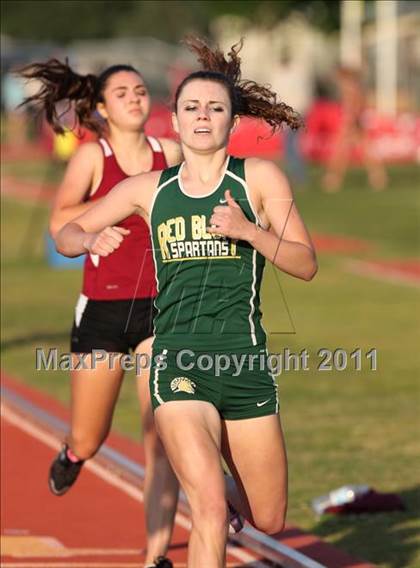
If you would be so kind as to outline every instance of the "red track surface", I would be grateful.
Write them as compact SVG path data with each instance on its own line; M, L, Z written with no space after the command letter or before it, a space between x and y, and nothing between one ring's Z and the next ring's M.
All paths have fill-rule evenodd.
M38 426L18 414L17 419L29 425L30 432L23 430L21 424L13 424L13 412L8 418L6 409L5 419L2 418L2 568L139 568L142 564L142 548L145 544L145 532L141 503L124 491L124 480L117 478L112 485L85 467L76 485L67 496L58 498L49 494L46 479L49 464L56 451L39 438ZM304 533L295 527L288 526L278 539L284 544L296 549L330 568L370 568L371 564L356 560L345 553L323 542L313 535ZM2 384L39 407L64 420L68 419L68 411L54 399L2 374ZM111 434L107 444L137 462L144 463L142 446L119 435ZM170 554L178 568L185 566L186 546L189 534L186 529L178 525L175 529ZM228 556L228 566L253 566L255 563L241 563L236 554ZM255 559L260 558L256 553L240 548L238 552Z
M130 565L139 567L141 558L140 551L141 543L145 543L145 532L138 503L89 471L85 471L70 495L65 498L56 498L49 493L46 482L47 467L55 452L37 439L2 419L2 436L5 441L2 456L2 468L4 481L2 515L3 522L2 535L6 535L3 562L16 566L29 560L36 561L40 568L58 560L71 566L75 563L86 567L94 563L119 563L131 561ZM175 560L184 560L188 533L177 528L175 532L174 544L180 547L171 554ZM57 548L54 556L54 546L41 545L40 537L54 538L64 546ZM114 554L106 552L113 549L122 551ZM39 554L30 554L39 547ZM28 542L29 535L37 539ZM6 554L13 551L13 557Z
M56 451L38 438L38 425L28 422L33 434L22 430L20 426L9 422L15 415L8 416L7 411L1 422L3 444L1 456L2 464L2 568L54 568L64 567L90 568L140 568L144 557L142 549L145 545L145 531L142 504L123 490L124 481L118 479L115 487L85 467L75 487L64 497L55 497L49 492L47 484L47 471ZM2 383L27 399L63 419L67 418L67 412L54 400L2 375ZM176 567L185 567L189 531L178 524L175 528L170 553ZM116 435L111 435L108 441L110 445L139 462L143 462L143 453L140 445ZM228 555L228 566L244 566L236 555ZM258 555L240 549L250 560L257 559ZM17 420L23 419L23 425L28 424L27 418L17 415Z
M347 266L350 271L366 277L374 278L378 280L408 284L418 286L420 285L420 259L405 259L403 260L367 261L353 260L347 263Z

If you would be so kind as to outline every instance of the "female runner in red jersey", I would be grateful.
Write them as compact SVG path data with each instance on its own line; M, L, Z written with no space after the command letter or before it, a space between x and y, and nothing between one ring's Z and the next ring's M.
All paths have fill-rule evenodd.
M86 258L82 293L77 303L71 337L71 352L89 354L85 359L85 367L71 370L71 428L64 447L51 465L49 483L51 492L62 496L75 482L84 462L95 454L108 435L124 372L120 357L131 350L139 354L150 354L153 330L153 300L156 293L153 261L148 227L140 215L131 215L119 224L120 230L126 237L122 246L110 256L102 257L90 255ZM42 89L25 102L37 103L45 112L47 120L57 133L63 131L55 105L64 99L74 106L78 124L98 134L100 140L83 144L70 161L54 202L50 222L50 231L53 237L67 223L99 202L117 183L132 175L165 168L180 162L181 154L178 144L168 139L158 139L146 136L144 128L150 112L151 102L148 90L140 73L130 65L113 65L98 75L78 75L67 65L54 59L44 63L33 64L20 71L25 78L40 80ZM155 429L151 407L147 369L143 369L137 383L142 417L146 460L145 505L147 540L146 566L169 568L173 565L165 556L170 541L178 493L178 485ZM98 349L96 357L91 353Z

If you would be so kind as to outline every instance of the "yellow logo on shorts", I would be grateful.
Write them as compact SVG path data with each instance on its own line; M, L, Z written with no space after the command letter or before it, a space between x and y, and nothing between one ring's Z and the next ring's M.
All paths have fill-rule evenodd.
M184 377L177 377L172 380L170 384L170 388L174 393L181 392L185 392L189 394L194 394L195 392L196 384L188 378Z

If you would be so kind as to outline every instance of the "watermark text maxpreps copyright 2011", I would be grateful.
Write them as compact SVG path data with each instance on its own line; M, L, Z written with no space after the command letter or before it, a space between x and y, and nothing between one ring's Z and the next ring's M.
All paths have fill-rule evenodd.
M266 348L261 348L258 353L196 353L190 349L177 350L175 359L177 368L181 371L191 371L196 368L201 371L208 371L217 376L221 376L225 371L234 376L238 376L245 371L268 371L274 375L292 371L308 371L314 368L318 371L322 372L350 370L355 371L367 370L372 371L377 371L377 349L373 348L368 351L363 351L360 347L350 351L341 348L333 349L321 348L315 353L310 354L306 348L296 353L285 347L281 353L267 353ZM117 365L124 371L135 371L136 375L140 375L142 371L150 369L153 362L159 370L165 370L167 366L167 356L163 354L155 355L154 362L148 353L135 353L131 354L111 353L101 349L96 349L89 353L78 353L60 352L58 348L35 348L35 367L37 371L51 371L94 370L100 365L107 365L109 369L115 369Z

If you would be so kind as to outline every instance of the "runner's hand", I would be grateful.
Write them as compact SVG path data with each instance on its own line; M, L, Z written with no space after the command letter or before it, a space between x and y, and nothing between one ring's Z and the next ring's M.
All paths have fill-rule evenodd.
M108 227L97 233L88 233L83 244L85 248L89 253L98 255L104 257L106 257L120 247L124 237L130 234L130 230L117 226Z
M248 221L239 205L231 196L230 190L225 190L226 205L219 205L214 208L213 213L210 219L210 227L206 229L210 233L225 236L237 240L249 240L256 229L254 224Z

